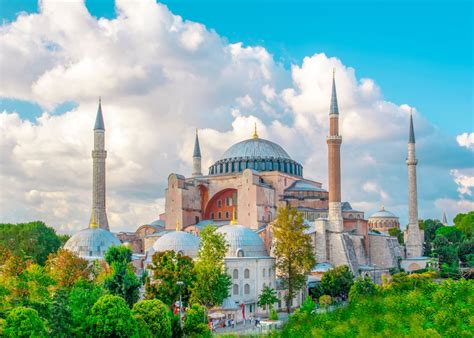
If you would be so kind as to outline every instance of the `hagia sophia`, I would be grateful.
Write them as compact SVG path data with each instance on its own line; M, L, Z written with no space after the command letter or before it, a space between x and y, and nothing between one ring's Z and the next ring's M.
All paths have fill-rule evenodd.
M384 208L366 219L363 211L352 209L350 202L341 200L341 169L340 148L343 140L339 132L339 113L335 77L333 73L329 112L328 151L328 188L315 180L303 177L304 168L279 145L271 141L260 138L256 126L251 137L233 145L204 173L201 166L202 154L197 130L194 145L192 174L190 178L174 172L169 175L165 196L165 211L153 222L139 226L135 232L110 233L106 212L105 168L107 155L104 142L105 127L100 101L94 128L93 173L93 201L90 225L71 237L64 247L90 260L101 259L108 247L122 243L130 245L134 253L134 264L139 269L146 269L154 252L172 250L196 258L199 247L199 233L206 226L215 226L229 244L225 264L232 281L229 297L222 306L222 311L233 311L244 305L246 313L258 313L257 298L264 286L276 288L279 300L277 309L284 307L283 300L285 290L281 288L274 266L272 228L279 207L292 206L302 213L307 226L306 231L311 237L317 263L308 276L307 287L294 299L293 306L300 304L307 293L328 269L342 265L348 265L355 276L368 275L378 281L393 268L402 268L408 271L426 267L426 259L422 254L423 234L418 225L414 123L410 114L407 164L408 170L408 197L409 223L404 246L387 232L392 228L400 229L399 217Z

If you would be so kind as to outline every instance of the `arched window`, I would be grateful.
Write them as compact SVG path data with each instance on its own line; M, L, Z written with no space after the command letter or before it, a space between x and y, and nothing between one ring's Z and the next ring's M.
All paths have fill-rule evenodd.
M250 278L250 273L249 269L245 269L244 272L244 278Z
M244 251L242 249L238 249L236 253L237 253L237 257L244 257Z
M250 286L249 284L245 284L244 288L244 292L246 295L250 294Z
M218 219L222 219L222 214L219 210L218 215Z
M264 267L262 271L262 276L265 277L266 277L266 270Z
M272 277L271 272L272 274L272 270L270 267L268 270L268 277L272 278L270 277Z
M226 215L226 219L229 219L230 217L230 215L228 211L227 211L225 215Z
M239 288L238 284L234 284L233 287L233 295L239 295Z
M234 269L233 272L233 277L234 279L238 279L238 274L239 276L238 269Z
M215 213L211 212L210 217L212 219L214 219L214 214Z

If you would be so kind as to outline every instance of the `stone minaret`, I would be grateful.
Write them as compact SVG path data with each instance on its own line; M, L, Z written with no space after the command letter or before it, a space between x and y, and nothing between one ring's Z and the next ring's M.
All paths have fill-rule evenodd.
M340 150L342 142L342 138L339 133L339 115L336 90L335 77L335 72L333 69L332 93L329 116L329 136L327 137L328 153L328 177L329 199L329 213L330 231L340 232L343 231L343 221L341 207L341 173Z
M408 147L408 156L406 161L408 169L408 195L409 199L408 203L409 221L406 248L407 258L422 256L422 242L418 222L417 192L416 173L416 168L417 162L415 150L415 139L412 114L410 111L410 123Z
M98 227L109 231L109 228L106 211L106 173L105 168L107 152L105 151L104 144L105 131L101 105L101 100L99 97L99 105L94 128L94 148L92 152L93 164L93 191L92 196L93 200L92 205L92 211L90 224L96 223Z
M201 154L199 141L198 132L196 128L196 132L195 141L193 155L193 169L192 176L194 177L198 176L202 176L201 163Z

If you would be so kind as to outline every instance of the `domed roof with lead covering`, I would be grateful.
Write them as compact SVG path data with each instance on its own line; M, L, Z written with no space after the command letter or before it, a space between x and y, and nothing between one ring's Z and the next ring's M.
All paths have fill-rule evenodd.
M381 210L378 211L370 216L369 219L374 218L397 218L398 220L398 217L391 212L387 210L386 211L383 205L381 209Z
M107 250L112 246L121 245L120 240L113 234L105 229L97 228L86 228L76 233L65 243L64 248L74 253L83 258L90 260L102 258Z
M244 158L274 158L291 159L287 152L279 145L270 141L259 138L253 138L246 140L242 141L233 145L227 150L224 153L221 159Z
M173 231L164 235L158 239L156 241L153 245L154 252L161 252L171 250L176 252L180 252L184 255L194 258L197 257L199 246L200 241L198 237L190 233L182 231Z
M226 257L269 257L262 240L255 232L248 228L241 225L235 225L229 224L221 227L216 231L223 234L229 246Z

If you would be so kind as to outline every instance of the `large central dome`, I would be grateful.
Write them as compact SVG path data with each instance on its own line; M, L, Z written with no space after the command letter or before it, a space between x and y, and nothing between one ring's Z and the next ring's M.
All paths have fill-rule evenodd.
M257 138L255 139L250 139L242 141L233 145L227 150L224 153L221 159L244 158L279 158L292 160L287 153L281 146L277 144L267 140Z
M259 171L278 171L298 176L302 176L302 166L291 158L285 150L279 145L273 142L260 138L255 134L253 138L236 143L226 150L220 159L209 168L209 174L212 175L240 172L248 168Z

